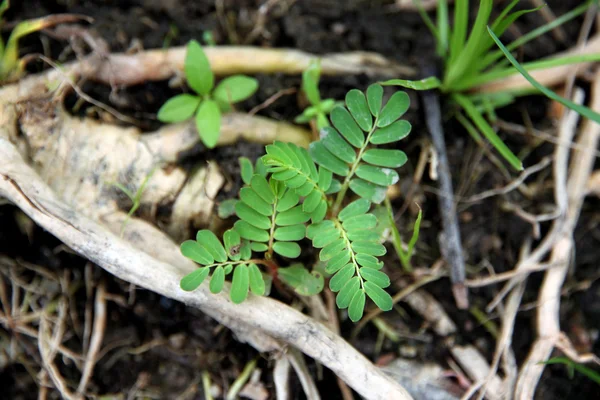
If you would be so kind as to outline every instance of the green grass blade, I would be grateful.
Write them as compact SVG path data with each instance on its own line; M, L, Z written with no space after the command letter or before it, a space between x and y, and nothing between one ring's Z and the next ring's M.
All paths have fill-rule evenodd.
M551 68L566 65L588 62L596 62L600 61L600 53L594 54L579 54L553 58L521 64L520 63L521 68L527 71L532 71ZM478 75L471 79L461 81L461 82L453 88L458 91L464 91L483 84L494 81L516 74L519 71L509 67L496 70L490 72Z
M378 83L383 86L399 86L410 89L417 90L429 90L439 88L441 85L441 83L437 77L432 76L427 78L416 81L410 80L397 79L393 79L381 82Z
M511 51L533 40L584 13L590 7L591 0L588 0L583 4L566 13L546 24L535 29L520 37L506 46L509 51ZM481 63L480 70L484 69L502 57L504 55L500 49L487 54Z
M464 48L466 40L469 20L469 0L464 0L455 2L453 32L452 30L450 41L450 56L448 64L451 64L455 62L457 57L459 57Z
M529 83L549 98L556 101L573 110L585 117L598 123L600 123L600 114L587 107L575 103L561 96L537 82L518 62L501 42L489 27L488 31L492 38L503 52L506 57L508 58L511 63L523 76ZM599 59L600 59L600 55L596 55Z
M593 370L585 366L575 362L570 359L566 357L555 357L539 364L564 364L569 368L574 369L584 375L597 384L600 385L600 374Z
M439 32L439 39L437 49L437 53L441 56L445 56L448 52L448 47L450 31L449 15L448 10L448 5L447 0L438 0L437 15L437 25Z
M496 29L504 20L510 11L518 4L519 0L513 0L509 5L505 7L501 13L492 24L492 29Z
M451 64L447 66L447 73L444 80L444 85L448 88L453 88L453 85L463 77L466 70L473 64L477 62L482 52L481 44L485 39L485 30L489 20L493 4L493 0L481 0L479 8L473 28L470 34L464 49L458 58Z
M523 168L522 163L514 153L509 149L495 132L479 111L476 108L469 98L460 94L454 94L453 99L461 106L472 121L482 133L498 151L511 165L514 168L520 172Z
M530 13L535 12L539 10L545 6L545 3L535 8L517 11L509 15L505 18L492 26L492 29L497 36L501 36L517 19L523 15ZM493 41L489 39L484 39L484 45L482 45L485 50L485 54L487 54L489 50L493 45Z

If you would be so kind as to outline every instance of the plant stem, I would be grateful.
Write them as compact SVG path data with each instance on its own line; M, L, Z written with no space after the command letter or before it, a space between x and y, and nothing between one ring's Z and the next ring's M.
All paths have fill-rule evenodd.
M370 141L370 138L377 128L377 124L378 118L375 118L372 129L368 133L363 146L360 149L355 161L352 165L350 171L344 180L342 184L341 188L336 197L335 203L332 208L332 216L336 217L340 210L340 208L346 193L349 187L350 182L356 170L360 164L363 154L366 150Z
M437 92L425 91L422 95L426 116L426 124L431 134L432 141L438 156L438 166L437 170L439 178L440 194L438 198L438 205L442 220L443 229L440 238L440 248L443 256L450 267L450 274L454 298L459 309L467 309L469 305L467 288L464 283L465 279L465 268L454 198L453 187L443 131L439 99Z
M273 205L273 213L271 217L271 225L269 235L269 240L267 253L265 254L265 258L269 260L272 260L273 250L274 239L275 221L277 210L278 197L276 194L275 199L275 201Z
M395 222L393 211L389 197L386 196L384 201L388 214L389 221L393 239L392 242L403 268L407 273L413 273L413 268L411 262L410 263L411 254L404 250L402 246L402 240L399 232Z

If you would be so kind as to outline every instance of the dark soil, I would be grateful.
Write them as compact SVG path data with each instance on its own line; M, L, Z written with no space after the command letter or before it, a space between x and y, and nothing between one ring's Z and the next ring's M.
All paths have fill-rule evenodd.
M126 338L130 341L108 352L95 371L90 388L97 393L127 393L137 384L160 398L174 398L200 378L202 371L209 371L214 382L225 388L237 377L247 362L257 357L269 390L271 362L249 347L236 342L231 333L197 311L166 298L138 289L133 304L119 305L109 301L109 322L104 345ZM319 54L356 50L375 51L387 57L416 66L435 63L434 42L417 13L391 11L391 1L285 0L271 11L263 32L252 44L265 47L291 47ZM145 0L113 1L69 0L44 1L34 0L14 3L5 18L10 22L57 13L77 13L95 18L91 28L115 52L128 51L136 42L146 49L182 45L210 30L217 44L238 44L252 30L261 1L223 0L224 12L217 12L214 0L185 1ZM460 210L461 230L466 260L471 269L479 268L489 259L497 273L513 269L521 245L532 227L514 214L503 210L501 198L492 198ZM16 221L20 214L14 206L0 206L0 254L31 262L60 273L67 268L80 280L87 261L69 253L56 251L59 241L35 226L30 236ZM457 194L468 196L507 183L503 177L459 126L450 121L446 126L448 151ZM149 130L160 126L154 116L159 107L177 92L164 81L119 90L117 103L110 96L110 88L88 83L83 88L90 95L141 121L141 127ZM598 201L587 201L576 233L577 245L574 272L567 287L581 281L597 279L599 230ZM562 329L573 335L577 328L600 330L600 285L596 282L587 290L574 290L562 300ZM426 176L417 198L425 216L414 264L426 267L440 257L437 241L440 225L433 182ZM427 286L461 328L456 341L475 344L491 359L496 341L470 313L457 311L447 281ZM548 367L537 395L539 399L594 398L594 383L578 374L570 380L563 366ZM262 154L262 147L245 142L192 156L194 162L213 158L231 178L238 176L237 158L243 155L254 159ZM24 367L15 364L0 372L1 398L37 398L37 386ZM530 96L499 112L500 119L522 124L526 114L536 128L548 128L547 100ZM414 126L410 142L404 142L410 165L402 170L403 187L409 186L419 154L419 144L427 138L418 96L411 91L412 106L407 117ZM565 49L575 42L581 23L580 18L563 26L568 39L562 44L549 35L528 44L521 55L524 60L540 58ZM239 108L247 109L260 104L281 89L300 86L300 76L261 75L259 92ZM513 347L519 363L524 360L534 335L535 307L519 313ZM371 81L365 76L321 78L322 96L341 99L350 88L364 89ZM547 143L536 146L534 138L517 134L503 135L510 148L530 151L525 164L532 165L553 151L553 145ZM447 353L443 340L434 337L429 343L404 338L400 346L415 346L417 359L434 360L446 366ZM289 121L301 112L302 99L295 95L285 96L259 114ZM21 40L22 53L45 52L57 60L69 43L43 36L48 46L42 45L38 34ZM377 330L371 325L362 331L354 344L374 361ZM109 292L129 298L129 285L112 277L96 266L93 278L107 282ZM528 200L514 192L510 200L535 213L552 200L551 187L539 198ZM525 15L506 36L508 40L545 22L538 13ZM414 333L419 330L424 322L410 310L402 321L390 312L389 323ZM471 291L471 302L482 310L499 289L492 286ZM319 385L325 399L341 398L332 374L326 371ZM532 275L523 303L535 302L542 275ZM577 6L578 0L547 2L557 16ZM139 354L126 352L152 340L166 339L166 343ZM399 220L402 234L408 235L416 214L407 211ZM397 354L399 345L386 341L381 352ZM354 324L342 323L343 336L348 337ZM36 61L27 67L34 72L46 67ZM65 377L73 376L73 366L63 366ZM591 350L598 352L600 341L594 337ZM203 399L201 383L194 398ZM394 203L395 210L401 208L404 197ZM311 360L310 367L316 375L319 368ZM70 98L66 105L72 108L77 98ZM84 288L76 293L85 300ZM83 106L77 113L90 112ZM69 53L64 61L75 57ZM394 257L389 265L398 264ZM220 196L231 196L234 190Z

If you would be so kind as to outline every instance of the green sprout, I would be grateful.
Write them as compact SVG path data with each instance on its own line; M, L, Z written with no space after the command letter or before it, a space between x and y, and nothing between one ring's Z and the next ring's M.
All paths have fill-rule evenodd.
M576 371L584 375L591 380L600 386L600 374L592 369L587 367L572 360L566 357L553 357L544 362L540 362L539 364L544 364L548 365L553 364L564 364L567 368L569 379L573 379Z
M321 99L319 88L319 81L321 72L320 63L314 60L303 73L302 78L302 88L307 98L311 105L306 108L303 113L296 117L294 122L299 123L307 123L313 121L316 123L316 127L319 132L322 128L330 126L328 116L336 105L337 106L342 102L337 102L333 99Z
M19 59L18 41L23 37L35 32L63 22L68 22L77 20L82 18L74 15L64 14L60 14L23 21L17 24L12 31L6 43L0 37L0 81L11 80L17 78L23 73L25 65L24 61ZM10 6L10 0L3 0L0 4L0 27L4 24L4 20L1 19Z
M195 116L195 124L202 142L209 148L215 148L220 134L222 112L230 112L233 104L245 100L255 93L258 88L258 80L244 75L235 75L224 79L214 88L215 79L208 58L200 45L197 41L193 40L188 43L184 67L185 75L188 85L196 94L180 94L168 100L160 109L157 116L160 121L168 123L181 122Z
M522 36L506 46L505 50L494 48L494 43L499 44L498 38L521 16L539 10L542 6L531 9L512 11L520 0L513 0L503 9L497 18L491 19L494 0L481 0L474 23L469 31L469 0L456 0L452 24L448 8L448 0L439 0L435 24L421 7L420 12L424 21L436 39L436 48L438 55L445 61L442 79L431 77L418 81L394 79L382 83L382 85L394 85L419 90L439 89L443 93L449 94L451 99L457 106L456 118L479 143L479 131L516 170L523 170L522 162L505 144L491 126L494 116L494 110L512 103L518 97L541 91L547 95L550 91L532 83L533 87L527 90L508 90L497 93L477 93L477 87L517 73L587 61L600 61L600 54L593 54L559 57L538 61L524 63L519 71L515 62L511 60L512 66L503 57L520 48L528 42L584 13L595 0L589 0L556 19Z
M300 295L316 294L324 288L323 275L330 275L329 288L337 293L336 304L341 309L347 309L351 321L361 320L368 296L381 310L389 311L393 304L392 298L384 289L390 285L390 278L382 271L383 263L379 258L387 253L377 228L380 221L371 211L373 204L384 202L388 186L396 184L400 178L395 169L405 164L408 158L401 150L376 147L398 142L409 134L412 126L400 117L409 109L409 96L403 92L395 92L383 106L383 87L375 83L364 92L354 89L347 93L344 106L335 106L331 112L331 125L322 128L320 141L312 142L308 150L289 143L277 142L266 146L266 154L258 160L255 168L248 159L241 159L243 187L234 206L238 221L223 234L223 243L209 230L199 231L196 239L183 242L181 252L201 266L181 280L183 290L194 290L210 276L209 288L215 294L223 289L226 275L233 273L230 294L231 300L237 303L247 298L249 291L261 295L264 291L264 277L259 266L266 267L274 282L288 284ZM309 238L314 248L319 250L317 263L311 272L297 262L290 265L288 261L298 258L303 251L299 241ZM289 265L280 268L281 260Z

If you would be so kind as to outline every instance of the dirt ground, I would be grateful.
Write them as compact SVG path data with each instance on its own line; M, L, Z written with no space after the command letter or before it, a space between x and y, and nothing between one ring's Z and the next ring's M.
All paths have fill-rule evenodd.
M67 323L71 335L64 345L82 348L82 321L91 302L86 294L92 286L104 285L114 299L107 303L108 323L104 339L103 355L97 365L88 388L89 392L121 398L172 398L203 399L202 373L207 370L214 385L226 391L248 362L257 358L264 390L273 394L272 360L235 340L231 332L196 310L159 295L136 288L113 277L61 245L60 241L36 226L13 205L0 205L0 268L6 293L13 291L6 278L15 274L28 281L35 279L47 280L47 286L41 286L47 295L35 299L42 305L57 299L60 285L69 284L71 296L69 303L75 314ZM318 54L358 50L372 51L399 62L417 67L436 62L433 40L417 13L394 10L392 1L283 0L271 10L262 29L250 43L243 42L254 28L261 0L184 1L146 0L110 1L74 0L30 0L14 3L5 18L10 22L57 13L74 13L93 17L92 32L107 43L112 53L181 45L210 31L217 44L245 44L263 47L288 47ZM514 268L520 247L533 226L506 208L507 199L532 213L542 212L552 200L551 176L538 177L541 189L531 199L515 191L505 197L491 197L475 204L459 203L459 218L468 274L474 276L491 264L497 274ZM581 349L599 354L600 286L597 266L600 261L599 199L587 199L576 232L576 254L561 303L561 327ZM377 343L378 329L370 324L351 342L374 362L400 355L420 361L434 361L449 371L447 343L432 333L422 318L400 302L403 313L385 313L385 320L402 334L399 342L384 340L380 348ZM465 198L506 183L504 177L456 122L448 121L444 127L457 198ZM108 87L88 82L82 87L88 94L141 121L141 128L152 129L161 125L154 116L161 105L177 92L165 82L155 82L120 90L115 98ZM35 341L23 334L16 340L25 350L20 361L4 366L0 356L0 399L38 399ZM446 278L425 287L440 302L459 328L454 342L473 344L491 360L496 340L474 314L456 309ZM426 173L412 200L424 210L424 220L414 262L417 267L429 268L440 256L437 238L440 230L435 184ZM547 367L537 393L538 399L597 398L598 387L579 373L571 379L562 365ZM514 349L518 364L524 360L534 337L535 303L542 276L540 272L530 277L515 327ZM499 111L500 120L543 130L553 126L548 114L549 101L533 95ZM241 155L256 158L262 154L262 146L241 142L210 151L201 148L189 156L190 165L203 160L215 160L226 175L239 185L237 159ZM400 188L409 188L422 143L428 139L418 95L411 91L412 105L407 118L414 125L410 141L402 143L409 157L409 165L401 170ZM549 34L527 45L520 57L524 60L538 59L574 45L581 25L581 17L563 26L567 39L563 44ZM21 53L43 53L62 62L78 57L66 42L42 33L21 40ZM283 89L300 87L300 76L259 75L259 93L238 107L247 111ZM509 147L521 150L530 166L553 152L553 145L529 134L502 134ZM363 89L373 81L367 76L323 77L321 87L323 96L341 99L350 88ZM284 96L258 114L289 122L301 112L302 99L296 94ZM334 375L309 359L309 368L324 399L342 399ZM511 39L545 22L537 12L522 17L506 37ZM494 285L471 290L471 303L482 311L500 288ZM396 285L407 281L391 251L385 265ZM410 206L397 220L402 234L408 237L417 209ZM578 0L554 0L546 2L558 16L578 5ZM78 103L74 94L66 103L79 116L90 112L90 105ZM76 366L66 358L60 369L67 381L76 377ZM354 324L346 320L341 326L342 336L349 338ZM220 201L235 195L236 185L219 194ZM32 62L27 69L32 73L44 68L41 62ZM392 203L397 211L406 199L402 196ZM4 327L0 327L0 340L12 334ZM300 383L295 381L296 399L302 399ZM542 234L551 225L548 221L541 224ZM490 321L499 325L497 314ZM50 389L49 398L58 398ZM124 200L123 210L131 206Z

